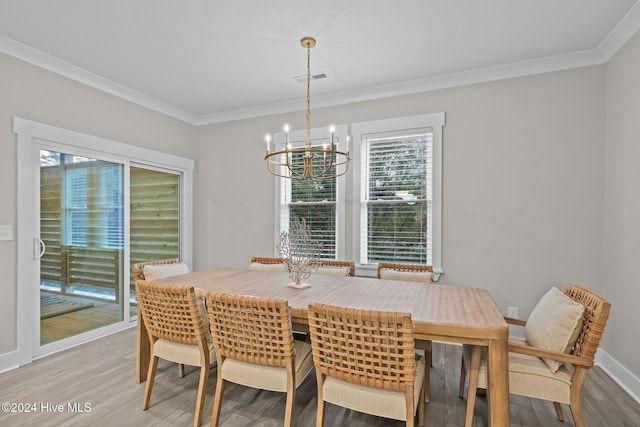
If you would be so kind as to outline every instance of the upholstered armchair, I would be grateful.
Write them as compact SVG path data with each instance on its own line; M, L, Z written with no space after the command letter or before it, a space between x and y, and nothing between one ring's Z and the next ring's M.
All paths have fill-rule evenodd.
M539 301L527 321L507 318L508 323L525 327L525 341L509 340L509 387L510 393L554 402L557 417L562 421L563 417L561 404L569 404L576 427L585 427L581 407L581 391L589 369L593 364L593 360L606 324L610 310L610 305L606 300L591 292L573 284L561 292L554 287ZM464 346L462 359L459 396L463 398L466 372L469 373L466 426L471 426L475 402L476 388L487 389L485 351L478 347Z

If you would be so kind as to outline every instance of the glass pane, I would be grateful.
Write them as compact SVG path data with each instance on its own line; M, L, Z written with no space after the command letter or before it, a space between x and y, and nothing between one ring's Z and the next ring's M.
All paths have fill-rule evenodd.
M432 133L403 134L399 132L390 136L380 135L367 139L367 175L365 199L366 211L365 226L362 231L366 233L366 256L365 263L391 262L427 264L431 262L430 250L431 218L430 208L432 193Z
M336 188L337 178L320 180L291 180L291 203L289 207L289 221L292 222L299 218L304 218L310 227L313 238L322 244L321 259L336 259ZM292 158L292 162L296 165L302 165L302 153L295 153ZM325 159L321 153L314 153L314 164L322 164ZM315 166L314 171L319 172L320 168Z
M388 139L370 142L369 159L369 192L368 196L369 200L378 200L382 199L389 200L425 200L427 196L427 161L428 157L426 134L403 139Z
M304 218L311 230L311 234L314 240L322 244L322 248L319 256L324 259L335 259L336 249L335 229L336 225L336 208L334 204L311 204L307 205L301 204L290 206L290 220L293 221L297 218Z
M180 257L180 175L137 167L131 167L130 172L130 258L131 264L141 262ZM130 271L131 300L130 311L132 316L137 315L137 305L135 301L135 285Z
M44 150L40 150L40 218L41 238L47 248L40 262L41 325L40 329L42 345L115 323L123 321L122 268L124 234L123 221L123 167L119 164Z
M387 262L403 263L426 264L430 263L427 250L428 235L427 206L426 202L412 203L404 202L400 203L377 203L368 205L368 259L370 263Z

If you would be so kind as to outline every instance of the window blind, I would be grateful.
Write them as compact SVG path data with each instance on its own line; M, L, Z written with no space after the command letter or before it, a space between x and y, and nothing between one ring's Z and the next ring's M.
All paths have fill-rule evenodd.
M324 180L294 180L286 179L287 191L283 192L283 202L285 209L281 209L282 219L281 224L289 224L296 219L304 218L311 231L312 238L322 245L320 257L324 259L336 259L336 223L337 201L336 196L337 178ZM302 164L302 153L295 153L291 159L294 164ZM321 156L317 152L315 156Z
M388 262L431 264L431 253L433 158L433 128L423 128L404 131L365 135L364 140L361 197L362 204L361 215L361 264L369 264Z

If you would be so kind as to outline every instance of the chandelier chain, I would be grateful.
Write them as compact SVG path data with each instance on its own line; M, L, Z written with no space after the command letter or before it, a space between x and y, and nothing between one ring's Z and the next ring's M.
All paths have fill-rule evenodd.
M310 108L310 80L311 76L310 71L310 42L307 42L307 100L306 98L307 104L306 116L307 138L307 143L310 144L310 119L311 115Z
M306 126L307 140L304 147L292 147L289 141L289 127L285 125L284 142L283 149L271 151L271 135L266 135L267 149L265 158L269 172L275 176L297 180L316 180L333 179L343 175L348 171L350 158L348 146L348 135L346 139L346 149L342 151L338 149L334 135L334 126L330 127L330 137L328 142L321 145L311 146L311 131L310 86L311 76L310 51L316 44L316 40L311 37L304 37L301 41L301 45L307 49L307 86L306 109Z

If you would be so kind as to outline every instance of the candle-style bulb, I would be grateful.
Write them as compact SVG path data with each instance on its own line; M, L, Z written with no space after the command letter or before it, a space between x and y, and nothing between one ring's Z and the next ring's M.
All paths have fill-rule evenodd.
M286 124L284 125L285 139L285 143L288 144L289 142L289 132L290 128L288 124Z

